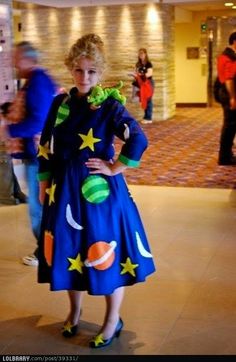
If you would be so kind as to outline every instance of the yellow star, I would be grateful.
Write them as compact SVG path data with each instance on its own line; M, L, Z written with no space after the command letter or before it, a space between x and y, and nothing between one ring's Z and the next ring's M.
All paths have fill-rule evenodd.
M70 333L72 333L72 328L73 326L70 322L69 320L66 324L65 323L62 329L63 329L63 332L66 331Z
M48 160L49 159L48 154L50 154L50 150L48 145L48 141L47 143L42 146L43 145L39 145L39 148L37 156L38 157L42 156L43 157Z
M83 149L87 147L89 147L93 152L94 150L94 143L101 141L101 139L93 137L93 130L91 127L87 135L81 134L79 133L78 135L82 138L83 142L79 148L79 149Z
M133 276L135 276L135 274L134 269L138 267L140 265L138 264L132 264L130 259L128 256L125 263L120 263L124 269L121 272L121 274L124 274L128 272Z
M95 346L98 346L100 344L104 344L103 335L101 334L99 334L93 338L92 341L94 342Z
M46 189L46 192L49 196L49 204L50 206L53 201L55 203L54 193L55 193L56 186L57 185L52 183L51 187Z
M81 257L79 253L76 258L77 259L69 258L69 257L67 258L71 264L69 268L68 269L69 271L76 270L82 274L82 268L84 264L81 260Z

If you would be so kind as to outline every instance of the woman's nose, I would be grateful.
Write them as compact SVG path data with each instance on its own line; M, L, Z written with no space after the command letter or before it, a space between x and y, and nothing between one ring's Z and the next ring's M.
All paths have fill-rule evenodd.
M83 71L82 74L82 79L87 79L88 77L88 72L87 71Z

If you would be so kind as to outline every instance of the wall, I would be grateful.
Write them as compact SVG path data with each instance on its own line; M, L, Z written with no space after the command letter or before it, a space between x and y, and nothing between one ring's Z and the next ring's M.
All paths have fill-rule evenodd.
M11 63L11 53L13 33L12 30L12 2L7 0L0 0L0 104L1 104L7 101L11 101L15 93L15 89L13 75L13 71Z
M21 16L21 12L22 11L13 9L13 25L14 43L16 43L22 41L23 39L21 28L22 22Z
M228 34L233 30L233 26L229 27L226 27L226 17L230 21L236 14L236 12L231 10L223 11L212 11L197 12L185 12L176 14L175 35L175 83L176 105L211 105L212 101L212 94L208 94L208 80L209 75L208 58L191 59L187 59L186 54L186 47L198 47L207 46L208 51L208 40L209 30L208 28L205 34L201 33L201 23L209 23L209 18L213 17L217 19L218 32L217 38L214 39L213 52L213 69L215 75L215 60L216 54L223 46L223 41L226 41L227 37L225 33L227 30ZM219 46L219 35L222 39ZM217 41L217 46L215 45Z
M142 119L144 113L140 108L139 104L135 104L130 101L131 91L131 79L127 74L132 71L137 59L137 52L140 47L146 47L154 67L154 77L156 85L154 100L154 120L165 120L170 118L175 114L174 45L174 8L168 5L150 4L122 5L67 8L63 9L22 5L22 32L23 38L33 42L43 52L42 64L47 67L56 78L60 81L61 85L69 88L72 84L70 76L63 63L65 53L75 40L83 34L89 32L96 32L102 37L105 43L109 67L104 84L108 85L116 83L120 78L125 82L124 93L128 98L127 107L138 119Z
M207 58L200 57L197 59L187 59L187 47L199 47L205 46L200 31L200 23L201 17L195 15L191 22L176 24L175 31L175 77L176 81L175 85L176 89L176 103L201 103L205 104L207 101L207 86L206 88L207 80Z

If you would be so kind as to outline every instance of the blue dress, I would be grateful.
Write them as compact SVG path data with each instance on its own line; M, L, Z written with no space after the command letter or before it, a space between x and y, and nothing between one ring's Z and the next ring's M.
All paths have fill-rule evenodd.
M38 155L39 163L39 180L50 180L50 186L46 192L39 247L38 283L50 283L51 290L73 290L86 291L92 295L110 295L117 287L132 285L136 283L145 281L146 277L155 271L155 267L143 225L137 208L128 188L123 175L107 176L103 174L91 175L85 164L88 158L95 157L108 161L113 159L115 152L113 143L116 136L124 142L118 157L121 162L131 167L137 167L144 151L147 147L147 139L138 123L118 101L110 97L106 99L98 109L91 109L86 97L78 97L77 88L72 88L70 95L63 102L64 94L56 97L49 113L41 138Z

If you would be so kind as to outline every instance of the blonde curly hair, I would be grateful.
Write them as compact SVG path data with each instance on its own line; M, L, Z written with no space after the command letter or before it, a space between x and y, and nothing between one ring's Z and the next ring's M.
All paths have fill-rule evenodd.
M91 33L83 36L76 41L71 47L65 59L65 64L70 71L73 67L77 65L80 58L83 57L87 58L95 62L95 66L102 72L105 68L106 60L105 62L104 48L104 44L100 37L95 34Z

